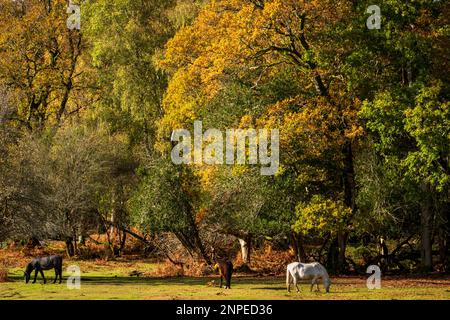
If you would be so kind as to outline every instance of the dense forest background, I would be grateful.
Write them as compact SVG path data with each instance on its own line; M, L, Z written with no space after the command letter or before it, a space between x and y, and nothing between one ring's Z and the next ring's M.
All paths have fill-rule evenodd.
M65 241L68 256L76 256L93 233L105 235L105 245L113 256L121 255L130 237L144 243L143 255L150 249L177 264L192 258L210 264L214 255L231 256L240 255L243 265L251 267L253 250L266 245L304 261L320 261L334 273L363 270L372 263L391 271L449 271L450 262L450 83L450 1L421 0L417 1L384 0L377 3L381 10L381 29L367 29L367 9L374 1L307 0L89 0L72 3L81 7L81 29L67 27L69 0L0 0L0 243L22 240L37 243L47 239ZM274 176L262 176L256 166L174 165L170 159L172 130L193 127L194 120L202 120L204 128L278 128L280 132L280 168Z

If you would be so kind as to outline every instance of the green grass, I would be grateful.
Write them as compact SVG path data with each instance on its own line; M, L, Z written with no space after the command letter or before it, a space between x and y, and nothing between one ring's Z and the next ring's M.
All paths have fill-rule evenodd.
M263 299L267 300L284 299L333 299L337 300L360 299L450 299L450 287L449 282L433 282L433 280L421 280L416 287L402 280L397 283L392 279L386 282L380 290L368 290L365 284L365 279L356 277L332 278L333 283L329 294L322 292L309 292L309 286L306 282L301 284L301 292L297 293L293 290L290 294L286 292L284 277L233 277L231 291L208 285L213 279L217 284L217 277L190 277L168 278L128 277L130 267L121 267L115 268L98 266L90 268L82 275L81 290L69 290L64 280L62 284L52 284L54 273L47 270L46 275L48 282L44 285L41 278L34 284L24 284L21 269L10 269L10 282L0 283L0 299L57 299L61 300L74 299L239 299ZM149 270L154 269L154 264L138 266ZM67 277L68 273L62 276Z

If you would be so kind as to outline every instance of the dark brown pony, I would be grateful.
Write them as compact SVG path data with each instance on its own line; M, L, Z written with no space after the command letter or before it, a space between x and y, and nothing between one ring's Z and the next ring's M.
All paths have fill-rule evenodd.
M231 279L233 271L233 265L231 261L227 260L228 261L219 261L215 264L214 268L215 270L219 269L220 279L220 287L222 287L224 277L225 279L225 289L231 289Z

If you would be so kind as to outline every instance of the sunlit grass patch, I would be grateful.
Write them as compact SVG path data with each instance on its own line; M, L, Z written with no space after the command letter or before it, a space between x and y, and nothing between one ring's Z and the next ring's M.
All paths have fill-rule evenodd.
M113 261L105 266L91 264L87 270L82 268L86 266L81 262L81 269L86 270L81 273L81 290L68 290L65 281L61 284L52 284L54 274L51 270L46 272L47 284L44 285L40 276L35 284L25 284L23 280L23 271L19 268L10 269L8 276L11 281L0 284L0 299L42 299L46 300L111 299L217 299L284 300L339 300L370 299L450 299L450 283L449 279L435 280L415 278L409 279L400 279L390 278L382 283L382 289L369 290L366 286L366 279L362 277L332 277L333 283L329 294L326 294L322 287L320 292L309 292L310 287L308 283L302 281L299 294L295 290L287 294L284 277L255 277L239 276L233 277L231 290L227 290L217 287L217 277L145 277L128 276L131 270L152 270L156 264L146 264L141 262L133 264L119 264L116 268ZM63 272L64 280L69 276L68 272Z

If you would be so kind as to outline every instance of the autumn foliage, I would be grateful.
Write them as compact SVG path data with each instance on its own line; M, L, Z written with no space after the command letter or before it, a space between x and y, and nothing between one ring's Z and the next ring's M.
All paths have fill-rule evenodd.
M381 4L381 29L367 29L369 1L263 0L170 0L166 1L98 0L81 3L82 30L67 29L67 1L0 1L0 241L48 238L65 242L68 255L81 254L85 237L100 233L104 235L104 244L113 257L123 254L130 237L142 243L142 254L152 254L171 263L176 274L185 263L211 265L214 250L237 260L246 269L259 263L253 260L253 250L264 250L267 241L281 259L318 260L333 272L363 271L370 264L380 264L386 271L431 270L437 265L449 267L450 234L449 195L450 168L449 45L449 4L444 1L386 1ZM176 165L170 160L172 130L192 128L194 121L202 121L204 128L278 129L280 133L280 165L274 176L262 177L254 166L248 164L215 166L203 164ZM391 255L387 266L377 250L380 238L387 239Z

